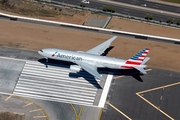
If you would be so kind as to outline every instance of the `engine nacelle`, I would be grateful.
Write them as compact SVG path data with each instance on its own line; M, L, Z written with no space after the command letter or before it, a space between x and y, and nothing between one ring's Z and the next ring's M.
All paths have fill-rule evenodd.
M71 65L70 68L71 71L78 72L81 70L81 67L77 65Z

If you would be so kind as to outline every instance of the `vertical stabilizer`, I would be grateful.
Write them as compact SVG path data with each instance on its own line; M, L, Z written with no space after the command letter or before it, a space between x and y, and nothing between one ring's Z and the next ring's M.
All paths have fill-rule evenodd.
M147 53L148 53L150 49L146 48L145 49L141 51L132 57L128 60L127 60L125 64L128 65L141 65L141 64L147 55Z
M148 53L150 49L149 48L145 48L145 49L141 51L132 57L128 60L126 62L123 66L120 67L123 68L134 68L141 72L141 73L146 74L147 74L145 70L143 69L147 66L145 65L144 64L151 58L147 57L146 59L147 53Z

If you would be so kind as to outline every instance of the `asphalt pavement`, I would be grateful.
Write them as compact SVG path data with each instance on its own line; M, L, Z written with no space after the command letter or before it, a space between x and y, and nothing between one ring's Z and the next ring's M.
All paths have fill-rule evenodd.
M113 78L104 109L93 107L54 101L44 100L38 98L39 96L36 98L27 97L29 100L38 105L44 110L47 115L49 119L58 120L73 120L79 116L79 120L98 120L96 119L105 120L111 120L109 119L117 120L121 119L124 120L128 119L139 120L152 120L161 119L165 120L172 119L177 119L180 117L179 110L179 101L180 97L178 96L179 92L180 78L180 73L171 71L152 68L147 68L146 70L148 74L146 75L142 75L136 70L118 70L114 72L114 78ZM29 63L23 66L25 60L31 60L36 61L42 57L36 53L38 52L18 49L9 48L5 47L0 47L1 65L1 73L3 78L1 84L2 85L8 89L1 89L1 93L9 92L5 90L9 89L11 93L15 91L17 92L20 91L21 93L21 88L26 89L33 88L31 92L33 96L37 94L34 89L38 84L38 82L32 86L32 81L26 83L22 78L23 76L28 74L24 72L38 67L39 65L29 68ZM20 79L17 82L17 77L14 77L16 79L10 79L9 78L13 78L14 75L19 76L22 69L29 69L22 72ZM22 106L21 102L16 102L19 112L23 112ZM16 107L11 108L11 104L13 107L13 102L18 100L9 99L11 102L9 107L5 107L10 109L16 110ZM32 114L27 111L28 117L37 116L36 113ZM37 110L39 108L32 108L33 106L27 107L29 111L33 110ZM45 79L42 83L41 90L46 89L42 86L44 86L44 82L48 82ZM31 80L38 75L34 75L28 79ZM25 102L24 106L29 106L29 102ZM44 119L45 115L39 110L44 117L39 119ZM12 60L15 58L22 58L19 60ZM3 102L3 106L4 105L9 102ZM10 57L10 59L4 58L2 57ZM49 85L54 83L53 82L49 82ZM54 87L53 89L49 91L55 91ZM4 99L4 100L8 98L7 95ZM5 81L6 78L10 81ZM28 72L31 74L35 72ZM18 84L19 85L13 85L11 84ZM24 93L29 91L25 90ZM26 85L26 88L22 87ZM12 74L12 72L15 73L17 74ZM8 77L3 77L7 75ZM38 94L41 94L39 91ZM56 93L52 93L55 95ZM5 83L10 82L7 84Z
M86 80L81 78L83 76L73 76L69 77L69 72L67 67L69 63L62 63L64 67L57 66L56 64L61 62L57 61L52 65L50 60L47 65L42 64L43 60L42 57L37 52L18 49L9 48L5 47L0 47L0 72L1 70L0 79L1 86L0 90L1 98L0 108L4 110L9 111L24 113L26 117L26 120L33 118L42 119L47 118L47 120L72 120L76 119L89 120L98 120L101 108L97 106L101 95L102 89L98 87L100 84L103 89L103 85L98 81L98 83L90 80L92 76L86 74ZM39 111L31 113L32 110ZM41 111L37 110L37 105ZM94 100L94 105L92 103Z
M148 5L143 7L145 7L159 10L171 12L178 13L180 14L180 7L171 5L164 4L155 2L153 2L145 0L139 0L141 1L137 0L112 0L115 1L125 3L133 5L142 6L141 4L145 4Z
M129 2L131 1L120 1L122 2L117 1L99 0L96 1L94 0L89 2L91 3L90 4L86 4L86 8L90 8L96 10L103 10L103 7L106 6L114 6L116 8L115 13L118 13L123 15L136 17L143 18L148 14L152 14L153 16L153 20L160 21L162 18L163 22L166 22L168 18L172 18L174 19L174 23L175 25L180 18L180 14L179 16L180 11L179 7L173 6L157 3L150 3L155 6L159 6L158 9L155 9L155 7L148 8L141 6L139 1L134 1L137 5L131 3L130 5ZM79 0L68 0L64 1L64 4L69 4L73 5L80 6L81 1ZM63 3L63 1L59 0L52 0L54 1ZM173 8L170 10L168 9ZM173 13L174 11L174 15ZM164 9L161 9L162 8ZM161 12L162 11L164 12Z
M131 74L128 74L124 75L123 71L119 71L120 75L115 76L111 84L111 87L109 92L109 96L106 103L106 108L104 108L101 118L101 120L126 120L130 119L135 120L173 120L177 120L180 118L179 109L180 105L179 103L180 95L179 97L180 85L180 73L166 70L151 68L147 68L147 75L139 76L142 78L141 79L131 72Z

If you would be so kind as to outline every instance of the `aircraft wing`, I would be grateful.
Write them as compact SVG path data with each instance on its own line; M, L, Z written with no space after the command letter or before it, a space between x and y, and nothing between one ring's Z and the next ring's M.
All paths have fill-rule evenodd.
M100 76L100 75L95 68L96 68L96 67L87 63L81 63L81 64L77 62L75 63L78 64L80 66L86 71L95 77L101 80L106 80L104 78Z
M91 49L85 52L88 53L92 54L101 55L103 52L104 54L104 52L109 46L113 40L117 38L117 36L115 36L111 38L106 41Z

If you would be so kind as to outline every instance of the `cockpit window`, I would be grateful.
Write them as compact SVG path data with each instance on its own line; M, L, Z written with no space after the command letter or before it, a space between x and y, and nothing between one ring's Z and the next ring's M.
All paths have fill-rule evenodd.
M42 50L39 51L44 52Z

